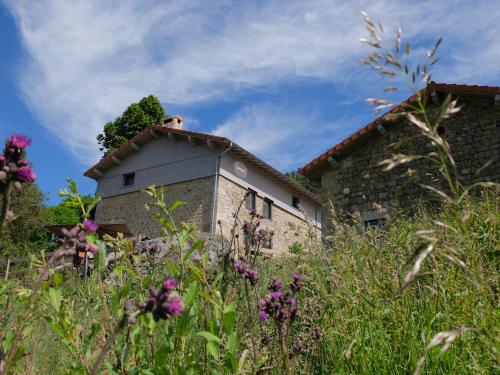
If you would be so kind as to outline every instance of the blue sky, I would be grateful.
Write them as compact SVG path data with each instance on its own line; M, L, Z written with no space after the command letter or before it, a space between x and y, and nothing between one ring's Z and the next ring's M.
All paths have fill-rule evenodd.
M437 82L500 85L500 7L497 1L376 1L368 2L327 0L230 2L226 1L110 1L96 0L50 1L0 0L0 139L14 132L27 134L34 140L29 155L36 170L41 189L48 194L50 203L58 202L57 190L65 185L66 176L75 179L84 193L94 193L95 183L81 174L100 157L95 137L105 123L120 115L127 105L149 94L157 95L169 114L183 114L187 129L227 136L282 171L295 170L377 116L365 102L366 97L381 96L384 83L357 62L371 52L358 41L365 33L360 11L365 9L373 18L384 22L387 38L399 26L417 51L425 51L439 35L444 37L441 59L433 75ZM409 92L399 91L393 99L403 99Z

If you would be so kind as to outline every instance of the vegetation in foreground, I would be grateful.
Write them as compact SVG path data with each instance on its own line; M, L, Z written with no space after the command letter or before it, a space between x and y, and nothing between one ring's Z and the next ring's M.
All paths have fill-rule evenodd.
M159 260L154 246L138 253L130 242L120 237L99 239L96 233L97 227L87 216L95 202L85 205L73 182L63 194L81 205L83 222L65 233L59 247L50 259L35 260L23 279L4 282L0 288L1 318L0 373L141 374L212 374L387 373L493 373L499 371L498 262L498 222L497 197L487 191L496 184L483 183L464 188L454 177L454 163L448 143L438 133L439 122L461 109L450 97L443 104L441 113L432 122L426 114L425 98L417 95L415 103L402 113L433 144L433 151L426 155L395 155L381 164L388 170L417 159L425 159L440 172L447 185L443 190L424 185L444 200L439 214L431 215L424 212L413 218L398 218L384 229L374 230L361 235L339 223L333 244L327 249L314 237L294 255L286 258L263 259L259 254L261 245L270 234L260 226L260 216L254 210L244 222L236 211L232 237L219 245L217 259L210 259L208 250L189 224L175 224L175 210L182 202L166 207L161 189L151 188L146 191L152 199L147 207L162 226L162 235L171 252ZM30 142L26 137L15 135L8 139L0 164L0 190L3 200L0 215L0 229L16 216L11 210L11 192L35 181L36 176L24 156ZM365 42L378 49L367 61L385 76L401 74L414 82L419 76L426 84L430 79L429 70L440 40L428 54L430 63L411 71L401 61L401 34L397 33L395 51L382 52L378 32L384 29L364 16L370 36ZM93 255L94 272L88 278L81 278L82 256ZM59 263L64 258L74 259L78 272ZM383 109L388 101L373 99L373 103Z

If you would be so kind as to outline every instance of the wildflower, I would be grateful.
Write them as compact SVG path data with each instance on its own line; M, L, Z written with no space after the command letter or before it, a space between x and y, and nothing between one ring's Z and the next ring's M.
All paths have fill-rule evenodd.
M93 222L93 221L89 219L85 219L83 223L83 228L85 232L96 232L98 228L98 225Z
M258 275L256 270L254 270L250 269L249 265L245 263L236 262L234 265L235 270L237 271L241 278L242 278L249 281L251 285L255 285L257 283L258 279Z
M183 302L180 296L176 294L169 294L167 298L166 307L166 311L169 316L178 316L182 313L183 307Z
M298 354L304 351L306 346L305 347L305 342L302 340L298 340L293 343L293 352L296 354Z
M248 279L251 285L255 285L257 283L258 279L258 275L256 270L250 270L246 272L245 278Z
M164 281L160 290L157 289L151 286L148 288L150 296L147 302L142 304L142 309L147 312L152 312L154 320L158 321L162 319L165 320L171 317L179 316L183 310L183 302L181 297L177 293L173 292L177 285L176 281L173 278L167 277Z
M177 285L176 281L172 278L168 277L164 280L163 284L163 288L168 291L175 289Z
M302 275L298 274L293 274L292 277L293 281L289 283L290 288L295 292L299 291L304 285L303 281L301 281L303 277Z
M22 182L27 182L31 183L35 181L36 180L36 176L34 172L30 167L26 166L21 166L23 167L18 168L16 172L17 174L17 178Z
M264 321L268 319L270 317L268 313L266 311L262 310L260 310L259 313L259 319L260 321Z
M312 336L315 341L319 341L323 335L323 333L320 327L314 327L312 331Z
M279 324L281 324L288 320L292 322L297 318L300 317L300 313L297 307L297 300L295 296L295 292L298 292L302 286L302 275L294 274L292 277L293 281L289 284L290 288L282 291L283 283L280 279L273 279L269 287L270 293L264 298L259 300L259 318L261 321L269 319L271 317Z
M251 224L249 222L245 221L242 227L243 233L244 231L245 235L248 235L250 232L251 228Z
M86 249L88 251L92 253L93 254L95 254L98 250L98 249L97 245L93 244L87 244Z
M269 290L273 291L277 291L281 290L283 286L283 282L281 280L277 279L273 279L270 286L269 285Z
M27 137L23 135L15 134L13 134L7 139L6 144L6 148L18 149L22 150L31 145L31 140Z

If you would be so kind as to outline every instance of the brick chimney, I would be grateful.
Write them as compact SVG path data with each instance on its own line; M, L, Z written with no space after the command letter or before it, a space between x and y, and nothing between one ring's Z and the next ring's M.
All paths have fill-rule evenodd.
M175 115L173 116L165 119L163 123L164 128L165 127L182 130L184 129L184 124L183 117L180 115Z

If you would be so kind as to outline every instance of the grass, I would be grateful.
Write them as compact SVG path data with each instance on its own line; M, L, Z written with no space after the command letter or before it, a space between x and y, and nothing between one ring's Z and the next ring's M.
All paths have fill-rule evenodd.
M302 316L294 327L294 336L308 342L313 328L319 326L325 334L316 348L300 355L295 366L297 373L336 374L413 373L420 357L426 353L426 346L435 334L464 326L468 329L453 344L449 350L440 355L439 347L429 350L422 374L491 374L499 371L498 342L500 323L498 297L498 262L499 234L497 205L495 199L484 199L479 202L467 202L462 210L472 213L465 231L459 235L446 231L440 232L446 242L465 254L469 271L463 271L437 255L429 257L417 280L406 290L400 291L402 280L411 267L422 241L414 232L430 227L435 219L444 223L451 222L453 213L444 209L437 217L423 212L416 218L399 218L390 223L387 229L373 230L361 235L347 227L335 237L331 248L326 248L319 242L310 245L303 253L289 257L273 258L259 264L260 295L266 294L266 287L273 278L289 279L292 272L300 272L306 276L306 286L299 300ZM62 345L43 319L38 319L31 328L28 357L19 363L20 372L29 374L66 373L70 360ZM66 276L64 293L76 303L74 310L82 326L87 326L104 316L92 284L86 285L69 272ZM245 344L249 336L258 334L257 320L248 318L245 308L238 310L237 329ZM264 373L280 374L278 365ZM184 349L195 353L204 347ZM245 306L241 298L237 306ZM233 289L228 295L237 296Z

